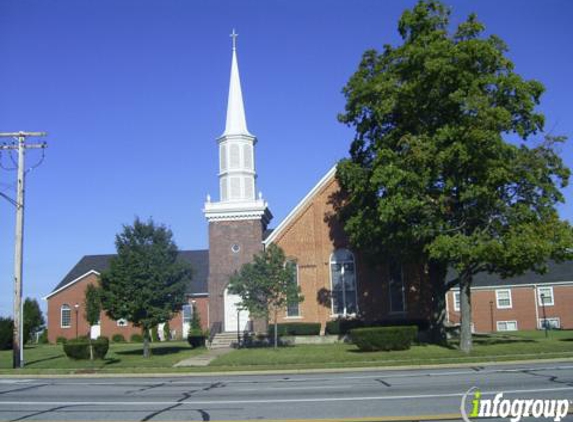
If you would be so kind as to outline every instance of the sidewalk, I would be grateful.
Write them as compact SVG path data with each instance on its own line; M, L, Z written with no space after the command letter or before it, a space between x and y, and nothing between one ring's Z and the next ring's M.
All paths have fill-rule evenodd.
M209 349L206 353L188 358L181 361L175 364L174 367L205 366L210 365L208 364L219 356L226 354L234 350L235 349L228 347L230 348L221 348Z

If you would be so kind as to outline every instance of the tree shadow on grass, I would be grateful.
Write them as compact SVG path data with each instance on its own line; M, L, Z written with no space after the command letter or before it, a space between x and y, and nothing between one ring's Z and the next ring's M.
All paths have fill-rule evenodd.
M565 339L560 339L560 341L573 342L573 338L563 338Z
M64 358L65 356L64 352L60 355L56 355L49 357L39 359L29 360L26 361L26 365L31 365L36 364L42 362L58 359Z
M174 354L184 351L189 351L194 350L189 347L175 346L159 346L151 348L151 355L158 356ZM126 355L130 356L139 355L143 356L143 347L131 350L120 351L116 351L115 354L120 355Z
M537 341L533 339L522 338L509 335L502 335L480 334L473 334L473 343L477 345L485 345L508 344L533 343L536 343Z

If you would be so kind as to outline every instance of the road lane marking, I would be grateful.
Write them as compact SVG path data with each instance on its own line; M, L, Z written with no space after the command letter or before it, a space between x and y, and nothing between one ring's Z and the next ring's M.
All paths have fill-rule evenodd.
M460 397L467 393L445 393L443 394L405 395L395 396L377 396L355 397L342 397L334 398L330 397L316 398L271 399L247 400L209 400L187 401L107 401L38 401L4 401L0 399L0 405L26 405L33 406L37 405L64 406L99 406L103 405L108 406L156 406L154 405L168 406L177 404L182 405L209 405L232 404L263 404L286 403L324 402L373 401L402 400L429 399L448 397ZM561 391L573 391L573 387L562 387L560 388L535 389L505 390L501 392L507 394L556 392ZM494 395L500 392L498 389L493 391L482 391L482 396L487 395Z
M519 373L524 371L537 372L556 370L564 370L573 369L573 365L564 365L560 366L537 367L529 368L525 367L519 368L495 369L488 369L477 372L473 370L468 370L441 372L414 372L403 374L393 374L389 371L379 372L375 375L338 376L334 374L330 377L284 378L263 378L265 375L252 375L255 379L236 380L227 378L221 378L222 382L226 384L265 383L286 383L305 382L309 381L320 382L338 380L350 380L373 379L380 378L384 379L405 378L442 377L465 375L479 376L500 373ZM58 382L58 379L51 380L54 385L77 385L96 386L100 385L105 386L153 385L157 384L157 380L140 382L134 379L134 381L120 382L105 381L103 382L94 381L86 382ZM175 385L194 385L211 384L212 380L198 381L174 381L166 381L166 386ZM46 383L46 378L40 379L26 379L25 382L30 383ZM167 375L164 379L170 379ZM237 375L237 377L246 375Z

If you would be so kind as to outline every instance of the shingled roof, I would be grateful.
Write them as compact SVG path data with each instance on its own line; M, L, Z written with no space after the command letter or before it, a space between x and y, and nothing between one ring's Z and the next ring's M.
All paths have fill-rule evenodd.
M179 252L179 257L184 260L190 263L193 270L193 276L191 281L187 288L187 294L203 294L208 292L208 286L207 282L209 270L208 250L188 250ZM79 261L52 291L48 297L91 271L95 271L99 273L108 269L110 264L110 260L116 255L108 254L106 255L87 255L81 258Z

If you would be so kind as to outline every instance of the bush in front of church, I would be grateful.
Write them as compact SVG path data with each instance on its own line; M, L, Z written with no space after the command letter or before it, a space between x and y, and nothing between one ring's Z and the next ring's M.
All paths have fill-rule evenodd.
M189 345L194 348L201 347L205 346L206 337L201 327L201 323L199 314L195 308L193 305L192 312L192 316L190 324L190 327L187 338Z
M66 356L75 360L84 360L90 359L90 340L83 338L82 338L68 340L63 347ZM109 346L109 339L105 337L101 337L91 342L93 347L94 359L103 359L107 353Z
M412 343L417 337L418 330L417 326L396 326L394 327L385 327L357 328L350 331L351 341L362 351L379 351L406 350L410 348Z

